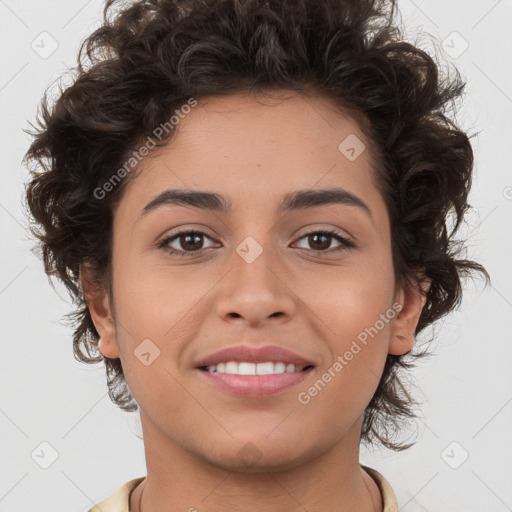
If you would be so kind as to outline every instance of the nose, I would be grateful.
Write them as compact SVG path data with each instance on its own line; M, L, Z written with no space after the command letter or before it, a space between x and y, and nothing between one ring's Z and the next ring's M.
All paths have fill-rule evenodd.
M255 250L254 241L246 246L242 244L233 255L231 269L222 281L218 293L216 305L217 313L224 321L241 323L248 327L259 327L267 322L271 322L275 325L287 322L294 316L296 309L296 296L292 290L288 271L284 272L284 265L280 263L276 252L268 248L264 248L255 259L245 255ZM247 247L248 251L244 252Z

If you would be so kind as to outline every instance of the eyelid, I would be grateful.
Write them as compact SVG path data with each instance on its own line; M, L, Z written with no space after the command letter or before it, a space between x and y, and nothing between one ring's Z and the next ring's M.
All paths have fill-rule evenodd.
M306 235L320 232L329 233L340 237L346 239L346 240L355 244L357 239L350 234L350 233L335 226L331 225L327 226L315 223L304 227L298 233L297 237L301 238Z
M193 225L187 224L186 227L178 227L174 229L166 231L163 235L158 238L156 245L160 245L162 243L167 241L171 238L176 237L181 234L185 234L194 233L204 235L212 239L218 235L213 235L209 232L208 228L202 225L197 225L200 227L194 227Z

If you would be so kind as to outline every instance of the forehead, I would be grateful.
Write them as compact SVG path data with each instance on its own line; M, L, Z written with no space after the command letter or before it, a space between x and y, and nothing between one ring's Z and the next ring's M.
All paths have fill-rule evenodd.
M385 206L374 183L374 174L368 149L369 144L357 123L326 98L300 95L290 91L267 95L243 93L201 98L196 105L180 116L173 135L166 145L141 162L136 179L130 180L122 202L130 205L129 210L138 214L151 199L166 189L207 190L233 198L233 210L254 208L278 201L292 190L341 187L361 197L378 210ZM376 211L377 218L384 212Z

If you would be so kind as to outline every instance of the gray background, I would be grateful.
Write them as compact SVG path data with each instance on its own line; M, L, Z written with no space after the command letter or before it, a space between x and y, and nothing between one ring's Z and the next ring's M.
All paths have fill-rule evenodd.
M71 309L70 297L58 283L53 291L28 237L21 199L28 172L20 163L31 139L21 131L33 119L43 90L74 63L81 40L100 24L101 0L31 1L0 0L0 215L1 237L0 294L0 512L27 512L33 510L84 511L131 479L146 474L143 448L137 416L119 411L108 399L103 366L83 366L72 357L71 329L61 320ZM470 202L474 208L461 235L469 237L467 257L484 263L494 282L484 290L482 280L468 281L462 308L434 327L438 337L432 348L439 355L426 361L411 376L418 389L413 394L423 402L417 431L410 431L418 444L404 453L362 450L361 461L381 471L396 491L401 511L470 512L503 512L512 508L512 377L511 372L512 286L510 222L512 218L512 175L510 164L512 101L512 1L398 0L410 40L427 49L433 44L428 37L417 38L418 31L430 33L444 50L441 56L447 64L453 61L468 82L464 104L456 119L464 128L479 135L472 139L476 156L475 177ZM46 470L40 466L50 463L54 449L58 458ZM51 50L54 39L59 47L49 56L43 53Z

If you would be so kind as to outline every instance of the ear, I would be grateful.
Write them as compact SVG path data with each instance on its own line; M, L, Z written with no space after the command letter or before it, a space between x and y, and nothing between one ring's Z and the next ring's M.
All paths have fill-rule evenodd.
M401 308L398 314L393 320L391 328L391 336L388 351L389 354L398 355L404 354L412 350L415 341L414 336L414 332L418 323L422 310L426 300L425 296L417 286L402 285L397 291L395 295L395 303L399 303ZM431 279L422 276L420 284L422 290L426 293L430 287L431 283Z
M82 287L94 325L100 336L99 350L105 357L112 358L120 358L120 353L116 336L115 324L107 290L98 280L92 271L86 265L80 264L80 279Z

